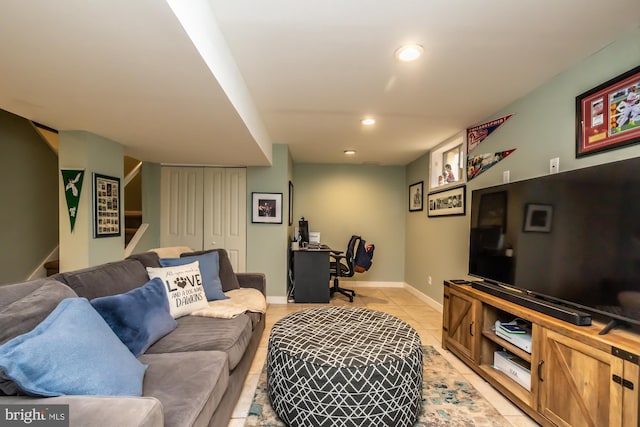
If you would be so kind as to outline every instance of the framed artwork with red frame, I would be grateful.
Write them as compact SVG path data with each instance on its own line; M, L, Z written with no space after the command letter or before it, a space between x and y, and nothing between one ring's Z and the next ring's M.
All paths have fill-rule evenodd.
M640 65L576 97L576 157L586 156L640 142Z

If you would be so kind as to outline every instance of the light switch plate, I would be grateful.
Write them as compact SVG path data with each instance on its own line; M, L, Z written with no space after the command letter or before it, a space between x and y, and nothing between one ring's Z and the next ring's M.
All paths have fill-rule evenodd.
M555 158L550 159L550 169L549 173L552 174L558 173L559 171L559 157L555 157Z

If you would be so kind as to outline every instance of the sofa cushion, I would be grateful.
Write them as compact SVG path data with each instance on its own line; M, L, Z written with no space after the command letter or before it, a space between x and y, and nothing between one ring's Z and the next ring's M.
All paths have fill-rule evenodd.
M29 394L41 396L80 395L115 395L140 396L142 392L142 382L146 366L137 361L85 298L69 298L62 301L51 313L48 317L30 332L19 336L0 346L0 367L6 377L12 379L20 389Z
M205 293L208 301L217 300L221 300L229 298L223 293L219 274L219 258L217 252L209 252L204 254L177 258L160 258L159 262L162 267L166 267L183 265L198 261Z
M78 296L86 298L90 300L99 297L124 293L140 286L147 282L149 278L144 266L138 261L133 259L125 259L127 260L118 261L74 271L61 273L55 276L59 280L65 283L75 291Z
M168 301L162 280L156 277L141 287L125 293L112 296L101 297L91 300L92 305L104 319L117 336L129 349L136 356L140 356L152 344L160 338L175 329L177 325L176 321L170 314Z
M194 316L186 316L177 320L178 326L174 331L159 340L147 350L146 354L169 353L197 351L221 351L227 354L229 361L229 368L234 369L242 357L251 338L252 330L251 322L248 316L242 314L235 318L229 319L224 319Z
M18 336L29 332L47 317L63 299L77 296L72 289L60 282L50 279L38 279L33 281L2 286L0 294L0 345ZM0 395L14 395L18 393L18 389L15 383L4 375L0 369Z
M72 289L60 282L48 279L41 279L31 282L2 286L0 309L0 345L11 339L30 331L46 318L57 306L64 299L78 296Z
M149 278L159 278L164 282L165 286L171 314L175 319L189 314L195 310L208 307L207 301L202 282L202 278L197 261L189 264L171 267L155 268L147 267Z
M250 320L252 325L252 329L256 329L255 328L262 318L263 314L261 313L251 312L247 312L244 314L248 316Z
M219 259L219 276L221 281L222 289L225 292L231 290L240 288L239 283L230 261L227 253L225 249L213 249L213 250L186 252L181 254L180 257L194 256L204 254L210 252L217 252Z
M143 266L148 267L161 267L159 260L160 259L157 253L152 251L144 252L142 253L132 254L125 259L131 259L139 261Z
M229 376L229 370L226 356L223 352L207 351L163 354L145 354L138 359L149 366L145 376L143 392L144 396L157 398L162 404L164 411L165 427L207 426L221 399L228 386Z

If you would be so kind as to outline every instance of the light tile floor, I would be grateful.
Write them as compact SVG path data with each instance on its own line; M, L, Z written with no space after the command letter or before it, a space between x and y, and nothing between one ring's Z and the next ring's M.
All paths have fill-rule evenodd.
M424 345L430 345L436 348L513 426L521 427L538 426L535 422L453 355L441 348L442 314L418 298L409 290L401 288L356 287L357 296L352 303L340 295L336 295L330 300L330 305L345 305L365 307L385 312L400 318L414 327L419 334ZM257 352L244 385L242 394L234 410L229 427L240 427L244 426L246 416L253 398L260 374L266 359L268 337L272 326L278 320L290 313L309 308L323 306L319 304L291 304L272 304L268 306L266 327Z

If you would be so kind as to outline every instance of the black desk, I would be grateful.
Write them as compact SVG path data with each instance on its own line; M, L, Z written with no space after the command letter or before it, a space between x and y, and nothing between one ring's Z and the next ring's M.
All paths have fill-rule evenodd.
M292 289L294 299L296 303L328 303L330 298L330 292L329 283L330 277L329 270L330 264L329 257L330 249L326 248L320 249L303 249L291 251L291 281L290 285Z

